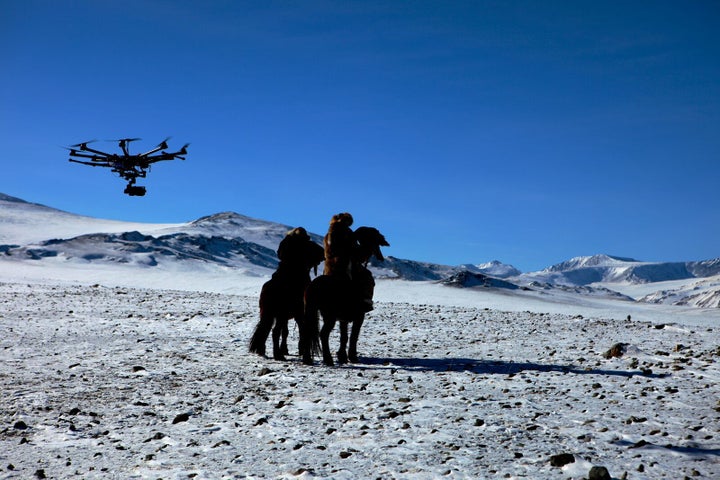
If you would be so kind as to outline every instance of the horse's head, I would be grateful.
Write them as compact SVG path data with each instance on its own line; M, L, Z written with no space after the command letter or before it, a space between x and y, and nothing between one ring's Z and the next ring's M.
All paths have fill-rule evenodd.
M376 228L363 226L356 229L354 233L359 247L358 248L357 255L359 260L364 263L368 262L371 256L375 256L380 262L385 260L380 248L382 246L390 246L390 245L385 238Z

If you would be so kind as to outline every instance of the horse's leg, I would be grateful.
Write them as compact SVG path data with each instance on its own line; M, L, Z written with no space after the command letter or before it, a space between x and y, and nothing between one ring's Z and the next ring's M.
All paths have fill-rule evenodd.
M321 334L319 326L319 320L323 298L326 298L327 284L328 279L324 276L320 276L311 282L305 291L304 296L303 314L299 323L300 329L300 339L303 363L307 365L312 365L314 356L322 351L322 347Z
M348 334L348 322L344 320L340 320L340 344L339 349L337 352L338 364L346 364L348 360L347 350Z
M364 321L364 315L363 315L356 319L352 323L352 328L350 336L350 342L348 356L350 363L358 363L357 344L359 337L360 330Z
M334 328L336 322L336 318L331 315L323 315L323 325L320 333L323 357L323 361L325 365L332 366L334 363L330 350L329 343L329 336Z
M273 358L276 360L286 360L281 346L281 339L283 332L287 330L287 318L283 322L279 317L276 321L275 326L272 331L273 345Z
M284 322L281 333L281 338L280 347L282 355L289 355L287 340L289 333L288 327L288 323L289 319Z
M266 354L266 341L272 329L274 321L272 314L269 314L266 309L261 308L260 319L251 338L249 350L251 352L263 356Z

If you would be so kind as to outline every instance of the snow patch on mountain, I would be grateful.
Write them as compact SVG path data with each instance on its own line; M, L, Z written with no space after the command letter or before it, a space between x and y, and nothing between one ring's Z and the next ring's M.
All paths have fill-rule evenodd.
M712 272L715 267L714 261L706 262L643 262L628 258L617 257L606 255L595 255L587 257L576 257L570 260L549 267L539 272L533 272L520 275L519 280L527 282L536 282L579 286L605 282L652 283L696 278L695 272Z
M136 230L145 233L150 233L168 229L175 229L184 224L153 224L99 219L70 213L35 203L31 203L11 196L0 193L0 245L24 245L54 238L64 238L93 233L119 233Z
M210 236L233 238L241 237L244 241L255 243L271 249L275 250L288 231L295 227L277 223L253 218L233 212L222 212L212 215L206 216L191 222L182 231L186 233L199 234ZM310 234L314 241L322 243L322 236Z
M633 259L602 254L598 255L575 257L567 261L556 264L547 268L542 271L555 272L563 272L591 267L623 267L630 263L638 263L638 261Z
M639 300L642 302L683 306L691 306L701 308L720 308L720 275L712 277L706 278L688 285L673 289L661 290L643 297Z
M469 264L462 265L461 267L471 272L483 274L498 278L508 278L520 275L522 272L513 266L501 262L497 260L494 260L489 262L475 265Z
M521 288L512 283L480 273L476 273L468 271L461 271L441 281L442 284L447 286L471 288L479 287L488 288L499 288L513 290Z

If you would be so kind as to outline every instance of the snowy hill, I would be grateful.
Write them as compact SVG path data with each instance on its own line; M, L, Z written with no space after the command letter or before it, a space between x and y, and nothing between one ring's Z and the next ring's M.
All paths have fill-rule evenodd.
M640 301L656 304L664 304L684 306L692 306L702 308L720 308L720 275L706 278L676 288L662 289L640 298Z
M53 238L64 238L91 233L103 232L108 233L119 233L136 230L146 233L175 228L180 224L156 224L138 223L99 219L73 214L42 205L29 202L0 193L0 245L24 245Z
M232 212L222 212L184 223L148 224L98 219L74 214L0 194L0 277L18 280L36 278L70 279L80 276L102 282L104 278L132 279L132 286L144 281L157 282L160 275L171 275L174 281L190 286L199 273L213 276L212 284L222 292L234 287L243 291L256 290L277 266L276 248L291 226L253 218ZM422 282L432 282L475 290L482 285L502 288L521 287L520 292L538 292L546 296L567 298L568 293L577 297L606 298L708 308L717 306L720 288L716 282L704 282L701 287L694 285L698 278L720 274L720 259L695 262L654 263L607 255L574 258L541 271L522 274L512 266L496 260L485 264L452 266L402 259L388 255L385 262L373 262L371 266L376 278ZM652 284L680 279L683 283L640 292L628 292L629 285ZM316 242L322 243L322 235L310 233ZM227 282L228 274L235 275L232 282Z
M539 272L526 273L518 277L527 281L537 281L547 283L579 286L602 282L607 283L650 283L676 280L693 279L697 277L715 275L720 274L720 259L698 262L642 262L634 259L603 255L576 257L564 262L549 267Z
M471 288L481 287L486 288L499 288L511 290L515 290L519 288L517 285L503 280L480 273L476 273L467 271L462 271L443 280L441 283L449 286Z

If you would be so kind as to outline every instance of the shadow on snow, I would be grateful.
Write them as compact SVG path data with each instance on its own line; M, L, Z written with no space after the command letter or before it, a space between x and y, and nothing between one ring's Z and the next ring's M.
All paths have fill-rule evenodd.
M558 365L529 362L519 362L492 360L480 360L468 358L382 358L362 357L362 364L369 366L382 366L410 371L431 372L454 372L465 371L477 374L495 374L514 375L525 371L548 372L556 372L566 374L575 374L632 377L637 376L652 378L662 378L669 375L661 374L645 373L637 370L631 371L585 368L569 365Z

